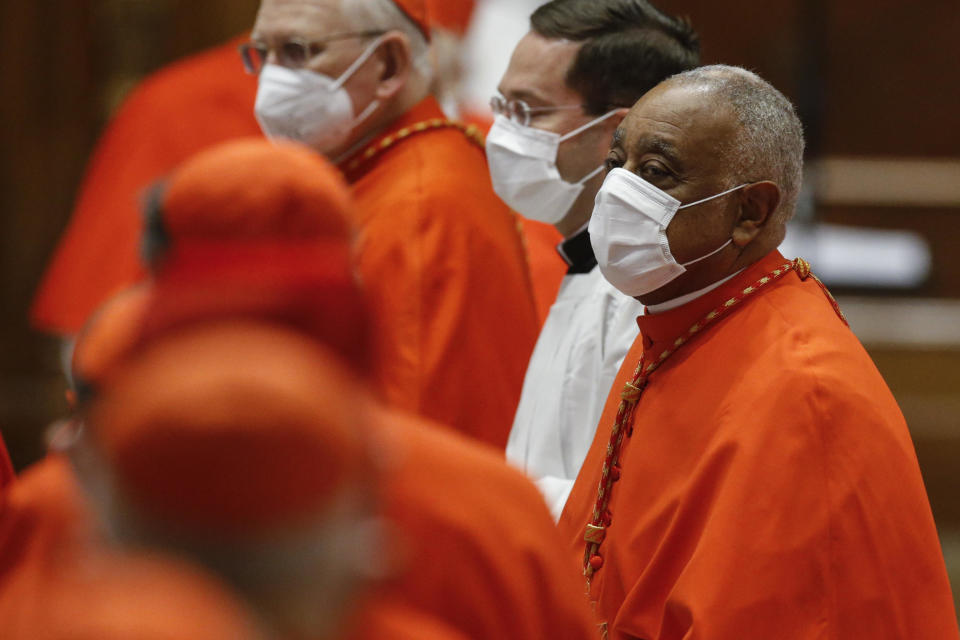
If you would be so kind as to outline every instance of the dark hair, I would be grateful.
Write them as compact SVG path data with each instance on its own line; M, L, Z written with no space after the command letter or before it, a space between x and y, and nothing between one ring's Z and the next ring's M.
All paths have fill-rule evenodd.
M143 231L140 248L141 259L148 270L153 270L166 252L170 245L170 238L164 224L162 206L165 194L166 186L165 181L158 181L149 188L144 196L143 207Z
M645 0L552 0L537 9L530 18L533 31L546 38L584 42L567 74L566 84L583 96L589 113L599 115L615 107L630 107L645 93L670 76L698 66L700 53L699 39L688 20L667 15Z

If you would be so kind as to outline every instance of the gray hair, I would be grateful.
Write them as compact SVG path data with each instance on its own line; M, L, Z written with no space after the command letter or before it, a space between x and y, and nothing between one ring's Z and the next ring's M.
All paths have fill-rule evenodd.
M730 159L731 187L744 182L771 180L781 188L781 201L774 215L777 221L785 223L791 218L795 210L802 183L804 144L803 128L792 104L783 94L756 74L740 67L721 65L709 65L675 75L667 82L680 86L691 86L704 89L730 108L740 122L741 134L725 151Z
M341 11L354 28L361 30L377 29L386 31L391 30L399 31L406 35L410 43L413 68L417 74L428 80L432 77L432 68L429 52L430 45L420 29L397 5L393 0L341 0Z

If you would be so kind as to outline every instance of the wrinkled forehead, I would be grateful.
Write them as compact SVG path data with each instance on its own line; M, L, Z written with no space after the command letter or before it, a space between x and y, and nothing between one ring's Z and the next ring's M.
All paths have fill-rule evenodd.
M320 38L351 31L351 26L348 18L342 10L343 0L262 0L252 34L253 38L258 40L304 38Z
M628 154L641 154L652 148L669 145L684 163L694 160L699 156L712 156L729 147L739 133L739 126L731 110L710 91L700 87L676 86L668 82L660 85L643 96L633 107L624 120L617 134L620 144Z

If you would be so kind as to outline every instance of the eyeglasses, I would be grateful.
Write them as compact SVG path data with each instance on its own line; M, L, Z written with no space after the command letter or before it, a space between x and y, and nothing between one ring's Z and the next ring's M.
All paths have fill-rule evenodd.
M337 41L355 38L366 38L382 35L387 32L380 30L370 30L360 32L340 34L319 40L290 39L282 42L276 46L269 46L265 43L252 41L241 44L238 48L246 72L253 75L258 75L267 62L268 56L273 51L276 55L278 65L295 69L304 67L314 58L322 52L327 44Z
M530 107L524 100L508 100L503 96L498 94L493 96L490 101L490 107L494 114L504 116L510 120L525 126L529 125L529 123L533 114L565 110L583 109L587 105L568 105L545 107Z

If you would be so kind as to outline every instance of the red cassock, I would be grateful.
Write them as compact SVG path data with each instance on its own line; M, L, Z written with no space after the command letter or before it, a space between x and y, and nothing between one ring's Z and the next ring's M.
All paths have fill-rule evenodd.
M66 458L53 453L27 470L5 496L0 515L0 625L4 640L129 640L134 637L155 640L253 640L254 635L246 613L215 581L169 559L113 555L99 544L89 508Z
M521 221L525 244L533 286L534 297L539 321L542 325L558 295L561 283L567 274L568 267L558 252L557 247L563 241L563 237L554 226L520 217Z
M381 602L361 613L342 640L471 640L469 636L421 612L403 605L394 603Z
M521 473L507 466L499 452L490 451L449 430L398 412L384 412L380 421L384 440L396 454L396 466L383 477L385 515L399 537L401 570L396 579L384 586L375 601L401 601L441 620L475 640L501 640L505 638L537 640L552 638L568 640L598 638L575 563L563 554L561 540L539 493Z
M139 251L142 195L150 185L193 154L216 143L237 137L262 135L252 112L257 88L257 79L244 73L236 48L245 36L172 65L147 78L125 102L100 141L87 170L71 220L51 262L33 303L31 315L35 327L52 333L73 334L80 330L90 313L113 294L140 279L143 274Z
M367 290L377 324L376 340L380 351L379 385L390 404L447 424L464 433L502 449L505 444L538 328L529 274L515 215L494 195L481 145L447 122L434 99L430 96L400 118L371 144L340 164L353 187L357 213L358 241L358 271Z
M23 472L12 487L3 494L0 510L0 618L5 638L7 633L14 637L27 637L26 632L36 612L24 604L30 603L40 604L37 597L65 565L75 562L79 549L87 549L93 534L93 522L82 494L67 460L59 455L50 455Z
M586 525L593 519L605 458L622 395L635 398L635 391L627 387L643 354L647 365L664 357L662 366L651 373L625 432L618 465L612 468L605 527L588 533L600 546L593 549L591 599L611 638L661 640L777 638L957 639L955 612L938 539L907 425L881 375L814 279L792 269L765 283L761 280L790 263L775 251L715 291L679 308L639 318L641 334L628 354L612 390L595 439L559 524L571 555L584 565ZM744 298L713 322L704 320L735 298ZM686 337L689 342L677 348L674 341Z

